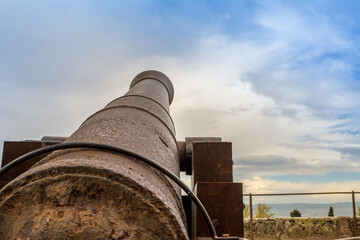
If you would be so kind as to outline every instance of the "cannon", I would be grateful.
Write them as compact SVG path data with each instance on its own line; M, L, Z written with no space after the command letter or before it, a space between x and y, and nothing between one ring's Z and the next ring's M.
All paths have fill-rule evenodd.
M68 138L54 139L44 139L41 148L18 158L0 170L0 177L14 166L41 154L48 154L29 169L8 183L0 192L0 239L190 239L189 228L186 224L186 217L180 187L186 191L205 218L205 222L209 227L209 236L215 239L240 239L236 237L217 237L212 221L200 201L186 185L179 180L181 163L189 171L189 156L185 144L176 140L174 123L169 113L169 108L174 96L173 85L167 76L157 71L145 71L136 76L130 85L130 89L125 95L114 100L85 120L77 130ZM187 215L191 214L187 209Z

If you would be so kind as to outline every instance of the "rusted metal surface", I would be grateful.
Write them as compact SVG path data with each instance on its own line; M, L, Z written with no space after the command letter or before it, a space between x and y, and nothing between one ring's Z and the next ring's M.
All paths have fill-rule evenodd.
M216 231L220 237L225 234L231 236L244 236L243 215L242 183L222 182L197 182L196 187L196 191L197 195L207 210L214 224ZM193 240L196 237L208 237L210 236L204 221L200 216L197 210L193 215L193 221L195 221L193 236Z
M40 141L5 141L4 143L2 161L2 167L4 166L16 158L26 153L31 151L42 147L46 145L46 144ZM38 157L33 158L30 160L19 165L0 177L0 189L12 180L29 169L33 165L47 155L43 155Z
M253 219L253 215L252 200L252 195L250 192L249 196L250 214L250 239L253 240L254 238L254 232L253 228L254 230L253 223L254 225Z
M217 137L187 137L186 136L185 141L178 141L178 145L180 156L180 171L182 171L186 172L186 175L192 175L192 159L193 147L193 143L198 142L221 142L221 138Z
M353 218L353 235L354 237L357 236L357 222L356 213L355 198L355 193L356 192L352 191L352 202Z
M232 146L230 142L193 142L193 151L192 158L193 156L192 167L192 186L194 187L196 183L200 181L207 182L233 182L232 167L233 163L232 158Z
M101 151L85 149L58 150L38 163L32 168L6 186L0 193L0 221L5 223L0 226L0 239L5 238L14 239L18 238L71 239L188 239L185 224L185 218L181 203L180 188L172 183L167 177L142 163L128 157ZM108 144L121 147L153 159L179 176L179 153L173 129L172 121L167 121L169 115L162 112L168 108L173 96L172 84L166 76L157 71L148 71L138 75L132 82L128 97L118 99L86 120L77 131L68 138L65 142L79 142L83 141ZM140 98L132 95L144 95L146 98Z
M186 215L186 219L187 229L188 236L191 236L191 227L192 221L191 223L192 218L191 213L191 208L192 202L189 196L187 195L182 195L182 202L184 210Z
M185 172L186 172L186 175L191 175L192 173L192 155L187 155L186 152L186 143L183 141L178 141L179 157L180 167L180 171Z
M61 143L65 141L67 138L68 137L54 136L46 136L42 137L41 141L44 143L48 145Z
M125 95L130 95L137 94L148 97L160 103L164 108L169 109L169 105L170 105L174 97L174 90L173 86L171 82L163 73L156 71L144 71L136 76L133 80L130 86L130 91ZM167 91L163 91L164 87L159 90L158 85L152 84L149 80L154 80L161 83L165 87ZM163 98L164 94L167 94L168 98L168 101ZM138 88L133 88L134 85L142 85ZM138 83L144 80L147 80L140 84Z
M233 183L233 179L232 168L233 164L232 157L232 144L229 142L221 142L221 138L195 138L189 139L187 138L185 155L192 154L192 185L197 195L207 210L212 221L219 236L231 236L244 237L243 212L242 183ZM192 213L192 222L191 233L192 239L196 239L200 237L209 237L210 235L206 227L204 220L199 216L199 212L192 203L191 215ZM177 144L180 146L183 144Z
M186 150L186 155L191 156L192 156L193 152L193 144L196 142L220 142L223 140L219 137L187 137L185 138Z
M131 106L140 108L146 110L150 112L159 118L170 128L173 133L175 133L175 127L171 117L169 114L169 112L158 103L150 98L138 95L127 95L129 96L124 96L108 104L106 107L107 108L123 106ZM158 107L161 106L160 108Z
M2 161L2 167L9 163L14 159L26 153L31 151L42 147L46 145L42 142L40 141L5 141L4 143ZM34 164L26 163L31 166Z

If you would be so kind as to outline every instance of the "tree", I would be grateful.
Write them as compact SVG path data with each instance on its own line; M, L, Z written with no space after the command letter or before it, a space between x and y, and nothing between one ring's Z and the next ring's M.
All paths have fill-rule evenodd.
M360 216L360 206L358 206L358 209L357 216Z
M296 209L294 210L291 212L290 211L290 216L293 217L301 217L301 212Z
M333 217L334 215L334 211L332 206L330 206L328 214L329 217Z
M255 218L269 218L274 217L275 213L272 213L271 211L272 207L268 206L267 205L263 203L262 205L261 203L257 205L257 208L255 212Z
M244 218L249 218L250 217L250 213L249 206L248 204L244 209L244 210L243 214Z

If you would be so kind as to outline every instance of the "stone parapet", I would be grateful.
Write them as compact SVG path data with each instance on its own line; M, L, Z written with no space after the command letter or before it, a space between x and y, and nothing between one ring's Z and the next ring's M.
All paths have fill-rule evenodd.
M289 240L296 239L319 240L324 240L351 237L353 236L353 217L319 217L313 218L309 217L291 218L283 218L264 218L254 219L254 235L255 239L270 239ZM250 219L244 219L245 233L245 237L250 238ZM358 218L357 232L360 233L360 218Z

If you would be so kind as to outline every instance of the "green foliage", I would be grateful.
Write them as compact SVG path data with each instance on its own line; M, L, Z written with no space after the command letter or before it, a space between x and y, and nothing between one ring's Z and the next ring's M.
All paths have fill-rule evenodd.
M334 211L332 206L330 206L328 214L329 217L333 217L334 215Z
M290 211L290 216L293 217L301 217L301 212L296 209L294 210L291 212Z
M272 213L271 211L272 207L265 205L267 204L261 204L261 203L257 205L257 208L255 212L255 218L269 218L274 217L275 213Z
M360 206L358 206L357 216L360 216Z
M249 218L250 216L250 214L249 205L247 205L244 210L243 213L244 218Z

